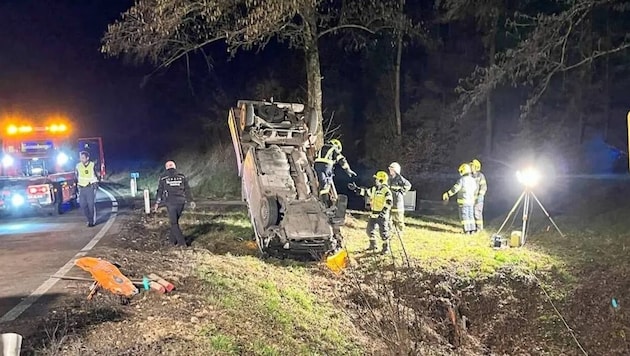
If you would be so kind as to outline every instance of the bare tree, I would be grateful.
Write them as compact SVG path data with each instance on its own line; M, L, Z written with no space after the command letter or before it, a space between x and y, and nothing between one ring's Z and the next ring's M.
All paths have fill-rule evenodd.
M323 142L322 123L322 95L319 47L319 40L328 35L336 35L342 31L351 35L355 45L361 46L363 39L355 34L359 32L375 34L379 31L405 27L411 24L398 9L400 5L399 0L236 0L136 0L134 6L122 14L121 19L110 25L103 39L102 52L109 55L127 55L137 61L149 60L163 68L195 51L203 53L207 45L218 42L225 42L232 56L239 50L262 49L273 38L288 44L290 48L300 48L305 54L308 93L307 106L316 112L319 121L316 147L320 147Z
M531 87L532 91L527 101L521 108L521 117L524 118L545 92L555 75L565 73L591 63L599 58L623 51L630 48L630 37L625 33L610 39L608 45L599 42L590 48L582 43L586 37L582 33L590 30L587 19L596 11L609 10L613 13L621 14L630 8L626 0L563 0L557 2L557 11L542 13L533 16L517 13L514 19L508 19L507 24L513 34L520 39L517 45L497 54L494 64L484 68L479 68L459 86L461 111L460 116L464 115L473 107L484 101L498 84L526 85Z

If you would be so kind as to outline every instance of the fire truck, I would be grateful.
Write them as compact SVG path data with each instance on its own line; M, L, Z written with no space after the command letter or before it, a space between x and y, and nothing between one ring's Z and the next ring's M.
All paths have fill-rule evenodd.
M0 134L1 145L0 174L0 212L13 214L34 210L40 211L50 214L61 214L69 208L78 206L77 197L75 166L78 160L78 151L88 151L100 169L101 178L105 176L105 164L103 155L102 142L100 138L88 138L75 141L71 138L71 127L66 122L57 122L46 125L38 126L27 124L8 124Z

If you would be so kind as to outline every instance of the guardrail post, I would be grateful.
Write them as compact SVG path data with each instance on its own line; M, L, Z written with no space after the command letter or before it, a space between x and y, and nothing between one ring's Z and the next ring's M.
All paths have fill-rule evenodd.
M3 356L19 356L21 351L22 337L20 334L14 333L2 333Z
M144 189L143 193L144 197L144 203L145 213L148 214L150 213L150 196L149 191L148 189Z
M134 197L137 195L137 178L139 178L139 173L135 172L133 172L132 174L131 172L130 188L131 192L131 196Z

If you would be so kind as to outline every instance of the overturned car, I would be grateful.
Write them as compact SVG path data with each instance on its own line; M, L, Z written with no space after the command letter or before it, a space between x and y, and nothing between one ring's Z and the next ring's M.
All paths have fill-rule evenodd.
M347 204L347 197L339 195L333 206L326 206L319 200L317 179L313 167L313 149L310 142L311 132L315 132L318 124L316 117L305 110L303 104L240 100L237 105L229 110L228 121L242 185L242 199L246 201L257 244L262 254L277 255L309 254L313 256L321 256L341 249L342 238L340 228L344 221Z

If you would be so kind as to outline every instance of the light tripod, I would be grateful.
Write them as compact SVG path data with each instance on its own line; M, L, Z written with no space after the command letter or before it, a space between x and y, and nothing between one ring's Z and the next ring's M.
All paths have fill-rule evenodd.
M526 238L526 234L528 231L529 216L531 212L532 208L532 200L535 200L551 223L562 237L566 237L565 236L556 224L542 204L531 189L530 187L526 187L514 205L506 218L497 232L496 235L499 235L507 223L510 218L515 212L518 207L522 201L523 205L522 224L520 240L520 246L524 245Z

